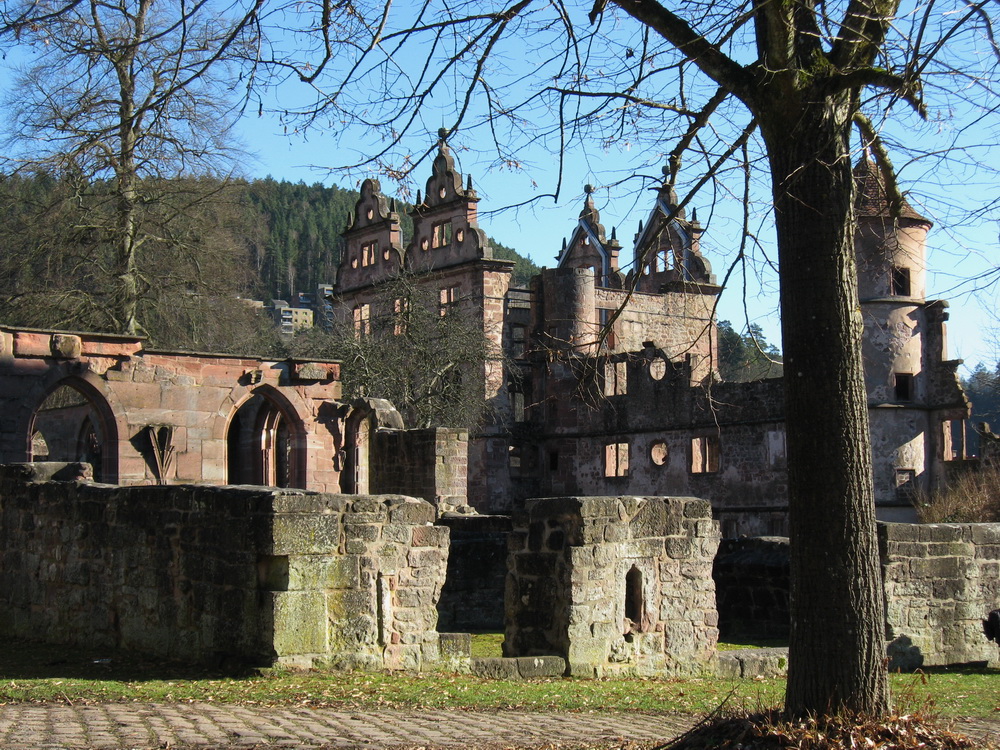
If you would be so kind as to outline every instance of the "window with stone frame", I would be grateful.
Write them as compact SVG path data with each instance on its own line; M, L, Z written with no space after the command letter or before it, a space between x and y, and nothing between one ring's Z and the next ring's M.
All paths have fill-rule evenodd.
M526 331L524 325L511 325L510 332L511 347L510 348L510 356L515 359L523 357L525 353Z
M371 334L371 326L370 305L366 303L362 303L353 307L353 317L356 337L359 338Z
M377 240L361 245L361 263L362 267L370 266L375 264L377 256L379 244Z
M894 400L898 402L908 402L913 400L914 395L913 391L914 381L914 376L909 373L894 373Z
M442 317L446 315L455 308L457 307L460 301L460 290L458 286L453 286L440 289L440 305L439 310Z
M604 395L607 397L625 395L627 394L627 362L623 360L621 361L615 361L606 359L604 369Z
M612 309L598 308L598 314L601 334L605 335L603 348L609 351L614 351L616 348L616 339L614 327L612 321L615 310Z
M405 298L401 297L394 300L394 335L398 336L403 335L407 332L409 321L409 300Z
M605 445L605 477L623 477L628 476L629 464L629 443L611 443Z
M437 248L444 247L451 244L452 238L452 221L447 221L434 224L432 227L431 248Z
M720 452L720 442L717 435L694 436L691 441L691 474L714 473L719 470Z
M895 266L891 269L890 278L890 293L894 296L902 296L907 297L911 296L911 284L910 269L905 267Z

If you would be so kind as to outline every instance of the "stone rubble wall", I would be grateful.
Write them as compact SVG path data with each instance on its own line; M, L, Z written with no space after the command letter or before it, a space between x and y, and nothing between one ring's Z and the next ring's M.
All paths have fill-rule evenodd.
M677 674L702 672L713 657L718 636L712 563L720 539L707 502L693 498L633 497L569 497L529 500L525 511L514 515L510 540L506 602L505 656L557 655L566 658L568 675L581 676ZM633 622L627 618L629 581L641 590L641 606L632 601Z
M78 479L82 471L52 470L53 464L17 464L0 467L0 634L127 649L189 661L203 661L229 657L253 663L419 669L438 663L437 602L444 581L449 530L433 526L435 508L424 501L400 496L350 496L268 488L188 486L117 487L74 481L44 481L56 474Z
M992 666L998 666L998 645L984 638L981 622L990 611L1000 607L1000 524L888 524L879 524L878 532L887 601L887 632L891 668L903 669L973 662L987 662Z
M989 611L1000 607L1000 524L916 524L878 523L878 533L883 580L887 599L886 634L890 669L910 670L922 667L979 662L998 664L998 646L984 638L981 622ZM716 564L714 573L719 604L720 632L729 633L750 627L766 629L756 635L775 638L787 631L787 618L782 626L778 619L788 617L788 540L769 539L726 540ZM755 619L768 602L774 602L774 609L763 620Z

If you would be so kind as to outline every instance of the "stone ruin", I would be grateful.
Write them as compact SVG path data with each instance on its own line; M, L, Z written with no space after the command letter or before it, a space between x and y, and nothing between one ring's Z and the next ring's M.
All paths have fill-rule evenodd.
M526 511L514 516L514 529L510 538L506 606L507 621L505 651L510 655L562 654L567 659L567 675L584 676L678 674L702 671L714 656L718 634L712 564L719 542L719 531L707 502L693 498L633 497L542 498L528 502Z

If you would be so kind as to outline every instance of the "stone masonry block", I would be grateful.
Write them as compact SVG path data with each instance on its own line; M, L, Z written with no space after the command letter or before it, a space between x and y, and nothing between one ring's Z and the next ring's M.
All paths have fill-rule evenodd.
M450 535L450 531L447 527L433 526L418 526L413 528L412 535L412 545L415 547L447 547Z
M296 554L325 553L338 550L341 539L340 515L279 514L273 518L271 550L262 550L273 554Z
M328 647L328 625L325 595L321 592L268 592L265 596L270 604L270 608L273 619L273 642L276 655L281 656L287 655L325 652Z
M389 506L390 523L433 524L436 519L436 511L433 505L425 501L406 497L402 502Z
M294 590L353 589L359 586L359 572L358 559L355 555L345 556L315 555L296 555L289 557L288 568L288 588Z

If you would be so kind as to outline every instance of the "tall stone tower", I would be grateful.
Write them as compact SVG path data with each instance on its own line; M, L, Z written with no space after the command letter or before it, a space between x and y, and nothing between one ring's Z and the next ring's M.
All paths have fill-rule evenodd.
M956 372L961 360L948 360L946 341L947 301L926 299L926 238L932 224L905 201L894 219L879 168L867 157L856 166L858 224L856 242L860 297L865 329L863 349L873 453L874 481L877 514L881 520L914 521L914 495L942 486L946 462L964 451L961 445L953 446L951 420L963 420L969 416L969 403L960 386Z

